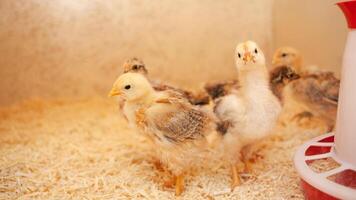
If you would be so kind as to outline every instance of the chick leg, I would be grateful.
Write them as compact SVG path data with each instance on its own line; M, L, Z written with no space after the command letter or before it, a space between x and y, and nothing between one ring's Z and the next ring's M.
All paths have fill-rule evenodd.
M175 184L175 194L176 196L180 196L184 190L184 178L183 174L181 174L175 177L176 186Z
M240 185L241 183L240 178L238 172L238 166L235 164L231 164L231 177L232 175L231 191L233 191L235 187Z
M249 159L250 155L249 156L250 150L250 146L246 146L241 152L241 159L244 164L244 171L248 173L252 173L253 171L253 165L251 160Z

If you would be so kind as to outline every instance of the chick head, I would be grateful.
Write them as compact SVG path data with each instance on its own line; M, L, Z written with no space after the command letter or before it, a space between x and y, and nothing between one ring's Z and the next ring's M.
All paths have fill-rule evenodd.
M139 59L134 57L134 58L129 59L125 62L123 66L124 70L124 73L133 72L139 73L146 74L148 73L144 63L143 61Z
M272 64L276 67L281 66L287 66L292 67L297 73L301 73L302 57L298 50L295 49L291 47L279 47L275 52L273 56Z
M270 74L271 83L273 84L282 83L282 84L286 84L293 80L300 78L300 76L291 68L287 66L280 66L282 67L277 67L272 70Z
M152 92L153 92L153 88L152 87L148 81L142 74L129 72L129 73L122 74L115 82L109 94L109 97L116 96L120 96L124 98L125 100L129 101L133 101L138 100L142 98L144 98Z
M236 64L236 66L239 71L244 70L248 70L252 69L259 68L262 66L265 67L265 57L263 53L255 42L251 41L247 41L237 45L235 52Z

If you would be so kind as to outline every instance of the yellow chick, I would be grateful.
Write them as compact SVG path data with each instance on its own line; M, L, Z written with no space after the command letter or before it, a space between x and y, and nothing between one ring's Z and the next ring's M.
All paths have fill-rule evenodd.
M279 47L275 52L273 56L272 62L273 68L275 68L283 66L291 67L297 74L302 74L303 69L302 68L302 64L303 60L301 56L300 55L299 51L291 47Z
M156 91L173 90L179 93L189 100L189 102L193 105L204 105L209 104L209 97L206 93L202 92L196 93L196 94L190 91L171 86L171 85L164 84L158 81L154 81L150 80L151 83L153 87ZM124 73L130 72L143 74L144 75L148 78L148 72L143 61L137 58L131 58L125 62L123 66L124 68Z
M240 183L240 179L238 173L240 165L244 163L248 171L250 167L246 157L245 150L251 145L268 136L275 124L281 110L280 102L272 92L269 85L269 74L265 64L265 58L263 53L256 43L252 41L248 41L237 45L235 55L236 61L236 65L238 72L238 81L240 86L237 90L233 90L230 94L217 99L214 111L217 117L222 121L217 128L224 133L223 142L226 158L230 162L231 168L232 182L231 186L233 190Z
M203 153L208 145L208 141L207 137L212 134L216 134L214 118L207 112L202 110L198 107L192 105L180 94L173 90L155 91L148 80L142 74L129 72L120 76L115 82L109 96L113 96L117 95L122 96L125 100L123 111L129 122L151 141L157 151L157 155L161 162L166 165L171 172L175 175L175 195L180 195L184 189L184 173L197 162L203 162Z
M313 69L314 70L306 70L301 65L302 56L298 51L290 47L282 47L276 51L273 57L273 62L276 67L287 66L295 70L300 72L300 79L291 82L288 86L288 90L292 97L299 102L305 105L311 112L307 111L297 114L294 118L299 120L304 117L310 118L315 115L323 120L327 125L330 132L333 129L335 124L338 101L338 97L340 82L332 72Z

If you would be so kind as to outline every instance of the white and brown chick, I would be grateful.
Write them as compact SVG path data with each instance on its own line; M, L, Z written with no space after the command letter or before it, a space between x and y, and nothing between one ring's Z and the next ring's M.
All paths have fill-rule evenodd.
M129 72L120 76L115 82L109 96L122 96L125 100L123 111L129 122L145 136L151 141L159 159L172 172L175 177L175 191L176 195L180 195L183 191L184 187L184 173L196 164L204 160L204 152L208 147L208 137L212 134L216 134L214 116L206 111L201 110L199 106L194 106L188 102L185 97L173 90L156 91L148 80L142 74Z
M340 82L332 72L317 70L314 68L310 70L301 65L302 57L298 51L290 47L282 47L277 50L274 55L273 60L274 67L279 67L286 66L295 70L301 77L297 80L293 81L288 85L287 90L295 100L305 105L309 110L298 114L294 118L299 120L305 117L311 118L315 115L323 120L327 124L329 132L333 129L335 124L337 110Z
M173 90L187 98L192 105L205 105L209 104L209 95L204 92L201 91L197 93L194 93L190 91L176 87L162 83L162 82L150 80L148 77L148 71L144 63L141 59L135 58L131 58L125 62L123 66L124 68L124 73L130 72L143 74L147 78L149 79L153 87L156 91Z
M240 167L244 162L246 170L251 170L246 157L246 149L260 140L267 137L275 125L281 110L280 102L272 92L269 83L269 74L266 67L264 54L255 42L251 41L247 41L237 45L235 53L236 65L238 72L238 76L239 88L224 96L217 99L214 111L217 117L221 120L220 129L224 131L223 142L226 158L230 162L232 175L232 189L240 184L239 171Z

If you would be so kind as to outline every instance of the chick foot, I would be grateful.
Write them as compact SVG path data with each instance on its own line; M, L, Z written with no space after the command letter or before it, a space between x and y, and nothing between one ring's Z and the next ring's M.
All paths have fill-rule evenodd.
M153 160L152 163L156 169L160 172L164 172L165 170L164 166L163 165L160 160Z
M235 188L235 187L240 185L241 183L240 178L238 172L238 166L234 164L231 164L231 176L232 180L231 185L231 193Z
M175 188L176 178L176 176L173 176L173 178L168 180L164 181L163 186L164 188L168 188L171 189Z
M175 178L175 194L176 196L180 196L183 193L184 189L184 176L181 174L179 175L173 178Z

